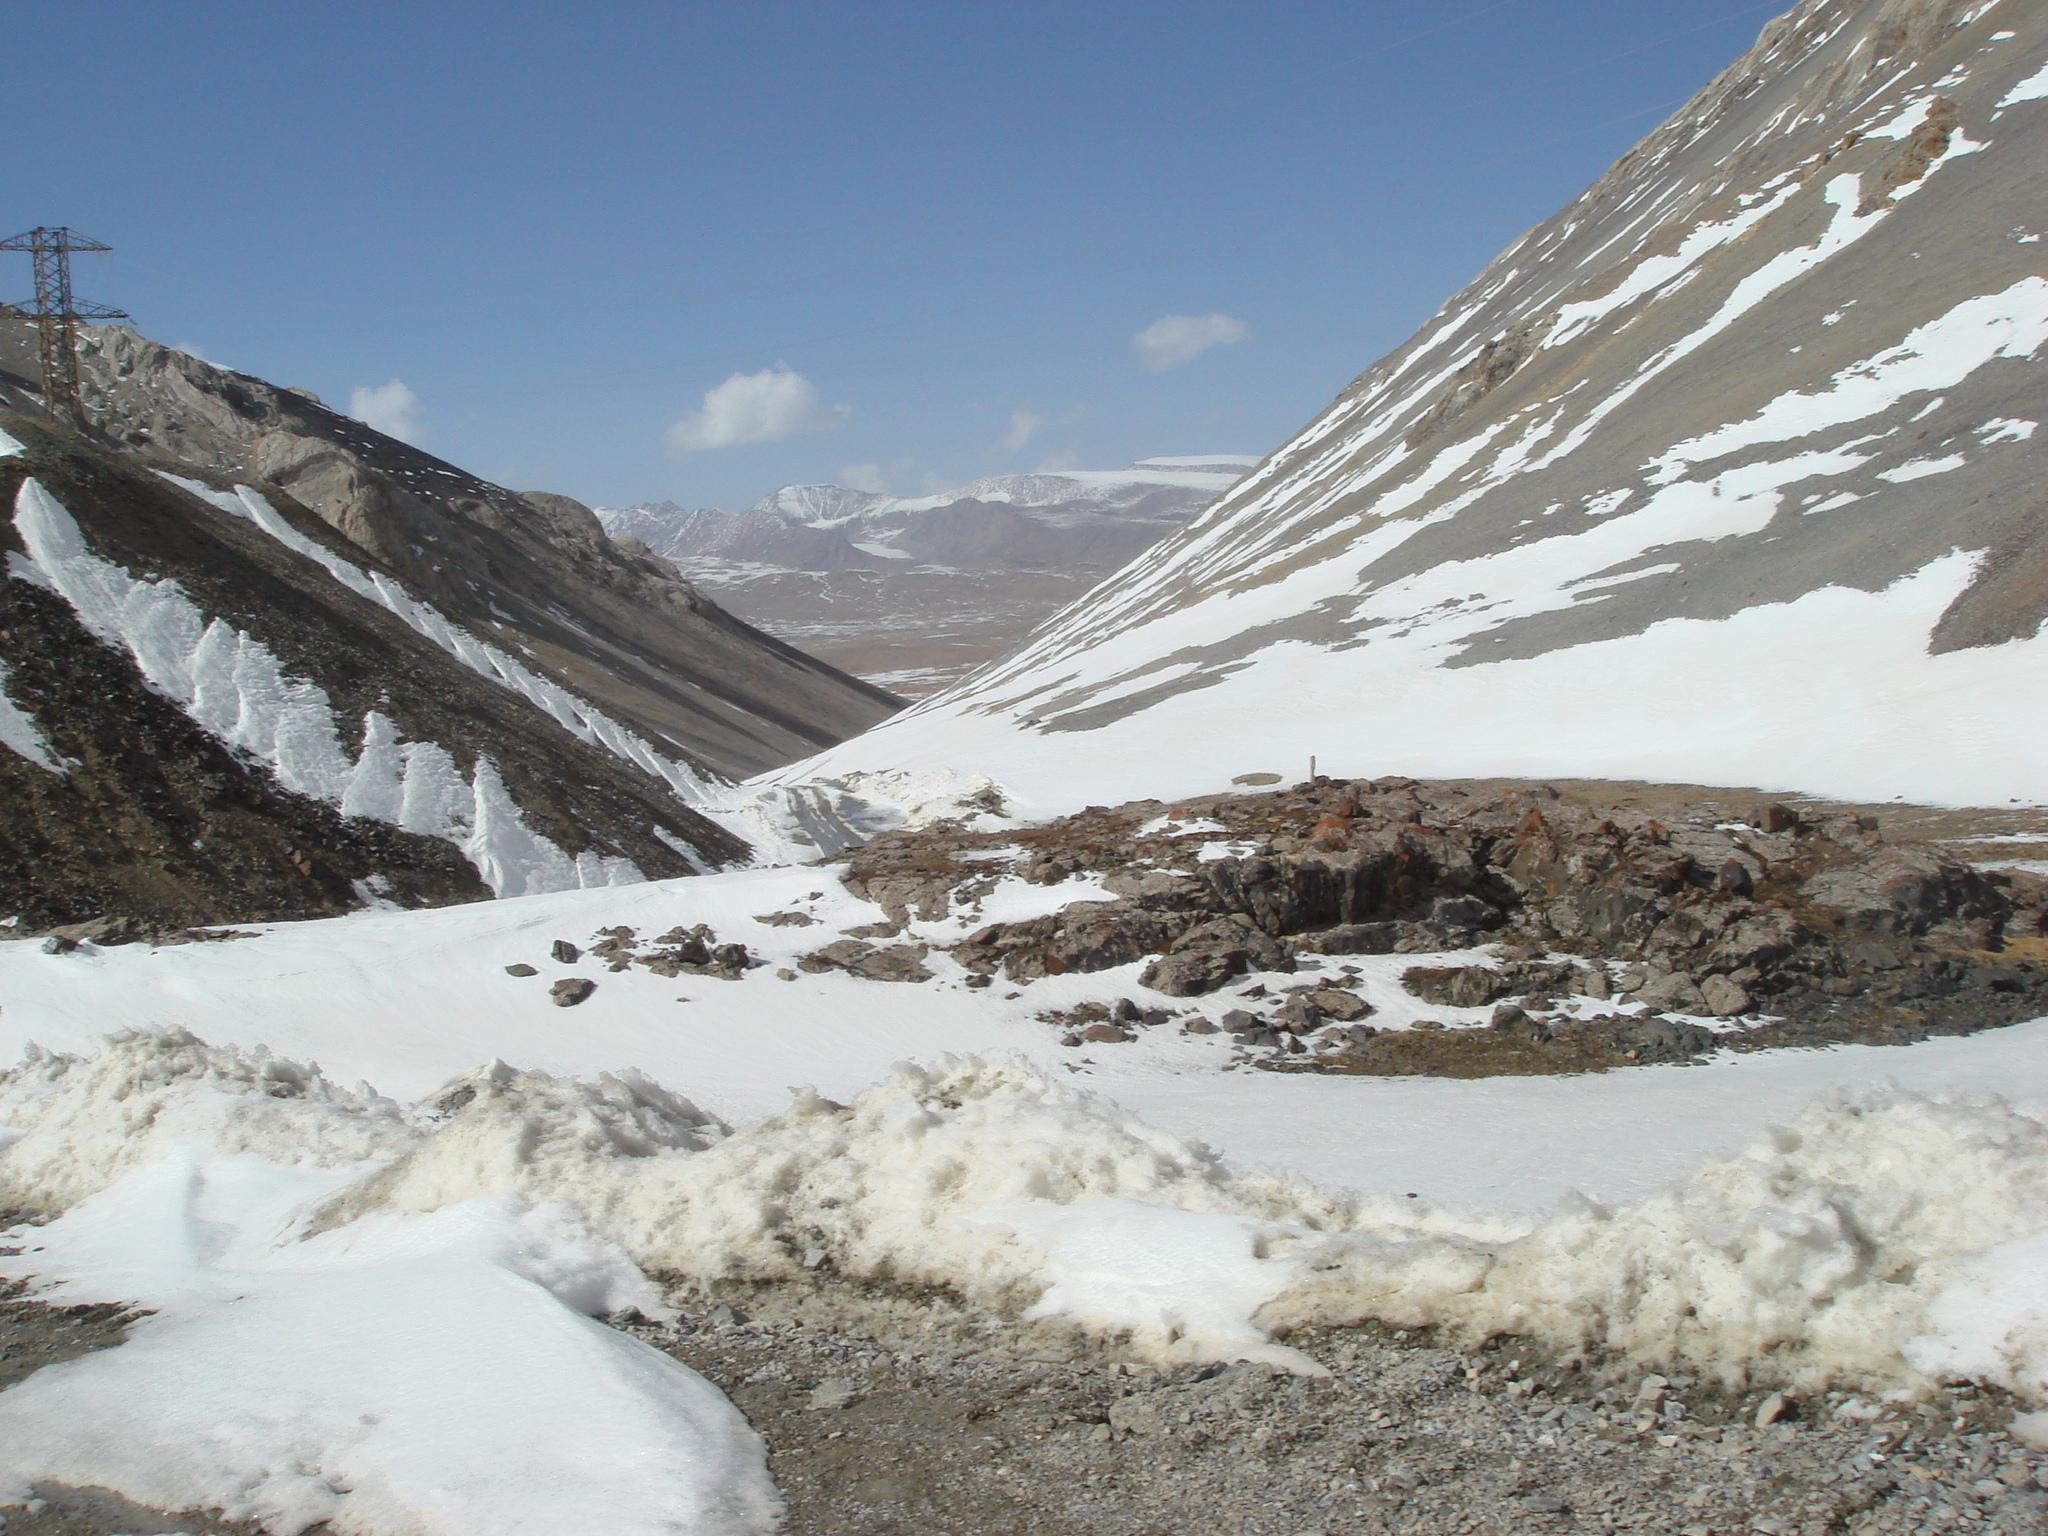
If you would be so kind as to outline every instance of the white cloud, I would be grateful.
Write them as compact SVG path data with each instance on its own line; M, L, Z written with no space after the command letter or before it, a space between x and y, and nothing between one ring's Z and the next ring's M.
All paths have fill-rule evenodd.
M1250 334L1249 326L1238 319L1218 312L1202 316L1169 315L1158 320L1133 337L1139 363L1149 371L1163 371L1185 363L1214 347L1244 341Z
M1078 454L1070 449L1048 455L1035 467L1038 473L1058 473L1081 468L1082 462Z
M424 431L419 412L419 401L413 390L400 380L395 378L381 385L356 387L351 393L348 414L371 428L388 436L416 444L424 438Z
M836 427L851 414L849 406L824 404L810 380L784 363L750 374L734 374L705 393L700 408L681 417L666 431L665 442L674 453L690 453L744 444L763 443Z
M1008 426L996 449L1003 455L1013 455L1022 450L1048 423L1049 418L1043 414L1027 409L1019 408L1011 412Z
M837 473L836 483L847 488L873 494L884 494L887 490L887 481L881 466L873 462L843 466Z

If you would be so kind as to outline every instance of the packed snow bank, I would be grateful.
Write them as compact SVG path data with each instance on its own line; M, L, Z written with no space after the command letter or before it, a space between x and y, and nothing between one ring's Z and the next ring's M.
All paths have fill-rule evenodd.
M802 1280L824 1265L843 1277L946 1286L995 1311L1029 1307L1132 1338L1161 1359L1300 1358L1270 1345L1244 1314L1223 1316L1207 1291L1221 1271L1254 1306L1284 1287L1292 1268L1262 1255L1268 1227L1342 1224L1345 1209L1296 1179L1232 1174L1210 1150L1155 1131L1101 1098L1055 1083L1026 1062L966 1059L905 1068L844 1106L803 1091L784 1115L732 1133L687 1102L637 1081L581 1086L542 1074L493 1071L471 1075L438 1101L463 1101L450 1119L407 1154L336 1198L319 1219L345 1223L373 1211L426 1211L501 1190L575 1205L646 1267L692 1280ZM1061 1251L1078 1226L1095 1227L1103 1201L1135 1202L1180 1225L1148 1239L1160 1256L1118 1280L1114 1261L1076 1306L1063 1305ZM1219 1246L1214 1226L1197 1233L1188 1214L1226 1217L1235 1257L1177 1269L1174 1259Z
M134 1302L154 1309L117 1348L44 1369L0 1397L0 1503L25 1500L38 1480L104 1486L166 1508L214 1507L288 1534L325 1521L337 1532L424 1533L603 1531L741 1536L774 1530L780 1510L758 1438L717 1390L675 1361L585 1315L662 1305L634 1264L569 1209L505 1195L450 1204L427 1216L381 1214L301 1239L307 1208L423 1132L389 1101L336 1089L314 1069L210 1049L188 1036L128 1035L92 1061L40 1056L0 1079L0 1113L24 1133L0 1151L0 1188L70 1207L58 1221L12 1234L24 1250L0 1259L0 1273L40 1283L62 1302Z
M330 1164L374 1145L375 1164L330 1185L305 1224L322 1236L492 1200L567 1207L641 1266L685 1281L809 1281L822 1270L853 1280L942 1285L994 1313L1066 1320L1162 1360L1255 1358L1308 1367L1272 1335L1303 1324L1379 1320L1472 1336L1517 1333L1570 1352L1699 1370L1727 1379L1909 1388L1929 1375L1966 1374L2048 1401L2048 1315L2033 1281L2048 1245L2048 1126L1991 1099L1933 1099L1893 1089L1816 1104L1794 1123L1664 1189L1610 1209L1581 1200L1540 1221L1455 1213L1410 1200L1329 1194L1292 1175L1234 1171L1206 1147L1156 1131L1119 1106L1015 1060L956 1059L902 1069L844 1106L803 1091L784 1114L738 1130L634 1073L582 1082L495 1066L461 1078L412 1119L372 1094L341 1095L304 1070L236 1061L191 1039L126 1036L92 1061L40 1056L0 1080L0 1118L24 1132L0 1157L0 1187L75 1199L158 1154L108 1157L124 1126L145 1120L157 1145L217 1115L223 1144L276 1156L303 1124L310 1158ZM283 1110L247 1102L267 1083L288 1085ZM337 1117L366 1123L358 1144L331 1129ZM77 1171L62 1181L47 1170L70 1157Z
M1292 1318L1341 1321L1362 1314L1403 1325L1443 1325L1472 1336L1513 1332L1563 1348L1693 1367L1732 1381L1843 1382L1878 1387L1912 1384L1917 1370L1992 1379L2034 1398L2048 1396L2048 1314L2028 1286L2048 1237L2048 1126L1987 1099L1942 1102L1895 1090L1815 1105L1796 1122L1733 1156L1711 1162L1679 1184L1612 1210L1584 1202L1503 1245L1333 1243L1317 1265L1318 1277L1289 1298Z

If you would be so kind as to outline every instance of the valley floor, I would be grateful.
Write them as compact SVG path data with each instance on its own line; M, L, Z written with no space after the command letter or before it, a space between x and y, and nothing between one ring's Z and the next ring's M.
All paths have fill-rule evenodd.
M883 887L848 888L844 862L414 912L371 912L179 947L0 944L0 1057L49 1047L0 1081L0 1167L13 1199L62 1215L0 1243L0 1269L40 1288L0 1304L0 1485L25 1476L45 1504L7 1510L6 1536L239 1527L168 1510L219 1505L280 1530L566 1530L763 1531L761 1456L794 1533L1577 1532L2036 1531L2048 1525L2041 1415L2021 1419L2048 1380L2039 1211L2048 1179L2048 1017L1901 1044L1744 1051L1596 1073L1439 1077L1303 1071L1213 1024L1262 988L1349 989L1384 1033L1485 1034L1488 1009L1426 1004L1403 990L1405 967L1497 964L1487 948L1300 956L1171 1005L1179 1022L1082 1042L1057 1019L1147 995L1141 960L1023 979L971 968L972 936L1108 897L1100 869L1050 870L1038 832L995 825L988 850L953 838L950 867L989 870L940 916L887 913ZM441 1461L488 1442L510 1483L411 1524L388 1515L443 1473L408 1460L408 1439L489 1401L498 1439L456 1438ZM2037 856L2038 814L1883 811L1887 825L2000 864ZM666 1412L718 1455L604 1469L605 1440ZM1198 807L1129 811L1163 866L1193 847L1244 842ZM929 980L888 982L805 960L862 934L850 955L914 944ZM316 1415L286 1453L253 1403L275 1393ZM762 1443L687 1397L699 1377L722 1391ZM584 1405L585 1466L559 1450L569 1403ZM1680 792L1639 787L1641 814L1675 821ZM363 1410L319 1398L325 1369L342 1369ZM665 1475L724 1514L677 1517ZM1734 795L1698 817L1708 829L1740 828ZM343 1317L332 1358L305 1320ZM101 1478L144 1505L65 1489ZM569 1008L550 989L575 978L595 986Z

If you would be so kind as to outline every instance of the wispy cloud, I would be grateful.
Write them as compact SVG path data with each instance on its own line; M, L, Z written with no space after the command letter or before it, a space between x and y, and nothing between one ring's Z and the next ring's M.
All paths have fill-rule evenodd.
M381 385L356 387L351 393L348 414L378 432L414 444L420 443L425 436L417 394L401 380L394 378Z
M668 428L664 438L671 451L684 454L740 445L769 442L836 427L852 413L848 406L825 404L810 380L784 363L750 374L734 374L705 393L699 408L684 415Z
M888 490L887 480L882 467L875 463L863 463L844 466L837 472L836 483L850 489L875 494L883 494Z
M1045 414L1028 409L1020 408L1011 412L1007 428L997 446L997 451L1005 456L1017 454L1048 424L1049 419Z
M1133 338L1139 364L1150 371L1163 371L1182 365L1214 347L1242 342L1252 333L1242 320L1220 313L1199 316L1170 315L1160 318Z

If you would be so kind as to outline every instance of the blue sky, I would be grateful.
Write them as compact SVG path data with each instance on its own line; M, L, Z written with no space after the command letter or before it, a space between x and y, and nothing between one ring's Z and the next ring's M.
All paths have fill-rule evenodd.
M1752 40L1777 5L1718 0L1359 0L1346 4L375 4L71 4L9 8L10 110L20 130L1 185L7 228L67 222L117 247L76 265L79 292L130 309L145 333L250 372L404 424L432 451L498 481L612 503L668 496L693 504L742 505L787 482L850 477L909 491L1043 463L1116 465L1144 455L1270 449L1413 328L1516 234L1556 209ZM26 296L27 260L13 257L0 293Z

